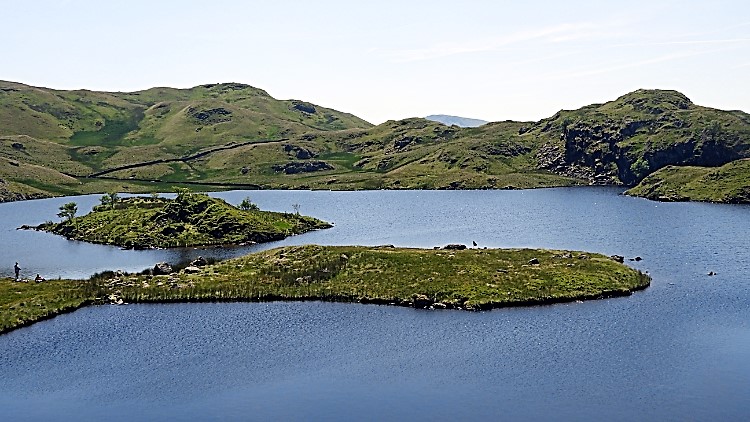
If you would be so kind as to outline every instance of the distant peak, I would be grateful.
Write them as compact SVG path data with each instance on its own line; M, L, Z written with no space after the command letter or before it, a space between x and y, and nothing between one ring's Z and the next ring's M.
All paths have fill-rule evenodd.
M461 127L477 127L485 124L489 122L483 120L449 115L437 114L439 115L434 115L426 116L425 119L441 123L447 125L455 125Z

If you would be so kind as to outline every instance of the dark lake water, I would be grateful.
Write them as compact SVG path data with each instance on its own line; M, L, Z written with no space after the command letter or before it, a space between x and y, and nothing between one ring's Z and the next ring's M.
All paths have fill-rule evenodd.
M198 255L229 257L272 246L309 243L415 246L422 247L476 241L480 246L561 248L643 257L643 261L628 263L653 275L652 287L626 298L475 313L456 311L429 311L370 305L313 303L134 305L90 307L0 336L0 420L157 419L185 420L464 419L475 417L534 420L747 420L750 415L750 206L651 202L619 195L620 190L608 188L573 188L523 191L387 191L355 192L235 191L215 194L236 204L248 195L265 210L292 211L292 203L301 204L301 212L335 223L335 228L298 236L269 245L240 248L136 251L72 242L43 233L14 230L22 224L36 224L52 218L66 198L0 205L0 255L4 260L0 275L9 276L16 259L30 276L38 272L50 277L81 277L106 269L141 270L157 262L189 259ZM83 213L98 201L98 196L74 198Z

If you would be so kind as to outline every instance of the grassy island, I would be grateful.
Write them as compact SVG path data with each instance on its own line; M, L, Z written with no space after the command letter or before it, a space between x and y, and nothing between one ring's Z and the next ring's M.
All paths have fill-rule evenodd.
M603 255L571 251L531 249L494 249L436 250L377 247L308 245L278 248L208 265L190 266L168 275L105 273L86 281L52 281L39 284L0 281L1 333L60 312L93 303L309 300L387 304L420 308L480 310L509 306L533 305L628 295L649 285L650 277Z
M750 203L750 159L742 159L731 162L720 167L674 166L668 166L646 177L640 184L626 192L626 194L661 201L693 201L744 204Z
M162 248L227 244L257 243L283 239L288 236L303 233L311 230L331 227L329 223L298 214L261 211L248 201L245 210L237 208L220 199L212 198L207 195L181 190L175 199L155 197L135 197L105 201L86 216L69 218L59 223L47 222L36 228L77 240L139 249L148 248Z

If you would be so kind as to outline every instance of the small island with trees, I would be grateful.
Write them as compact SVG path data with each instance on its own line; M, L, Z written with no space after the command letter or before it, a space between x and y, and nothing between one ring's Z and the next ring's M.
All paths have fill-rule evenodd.
M77 205L73 202L62 205L58 214L63 220L58 223L48 221L35 228L57 234L70 239L137 249L186 247L216 245L257 243L273 241L314 230L332 227L329 223L310 217L300 215L297 206L294 213L285 213L262 211L247 198L236 207L220 199L199 193L192 193L186 189L178 189L176 198L172 199L160 197L156 195L121 198L115 193L104 194L99 204L88 214L76 217Z

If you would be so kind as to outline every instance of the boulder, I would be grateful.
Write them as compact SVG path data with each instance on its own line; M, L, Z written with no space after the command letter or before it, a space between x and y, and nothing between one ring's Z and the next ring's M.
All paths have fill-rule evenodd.
M155 265L152 271L153 275L165 275L169 274L173 272L173 269L169 263L163 262L162 262L155 264Z
M533 258L528 261L529 266L530 265L539 265L540 263L541 262L537 259L539 258Z

